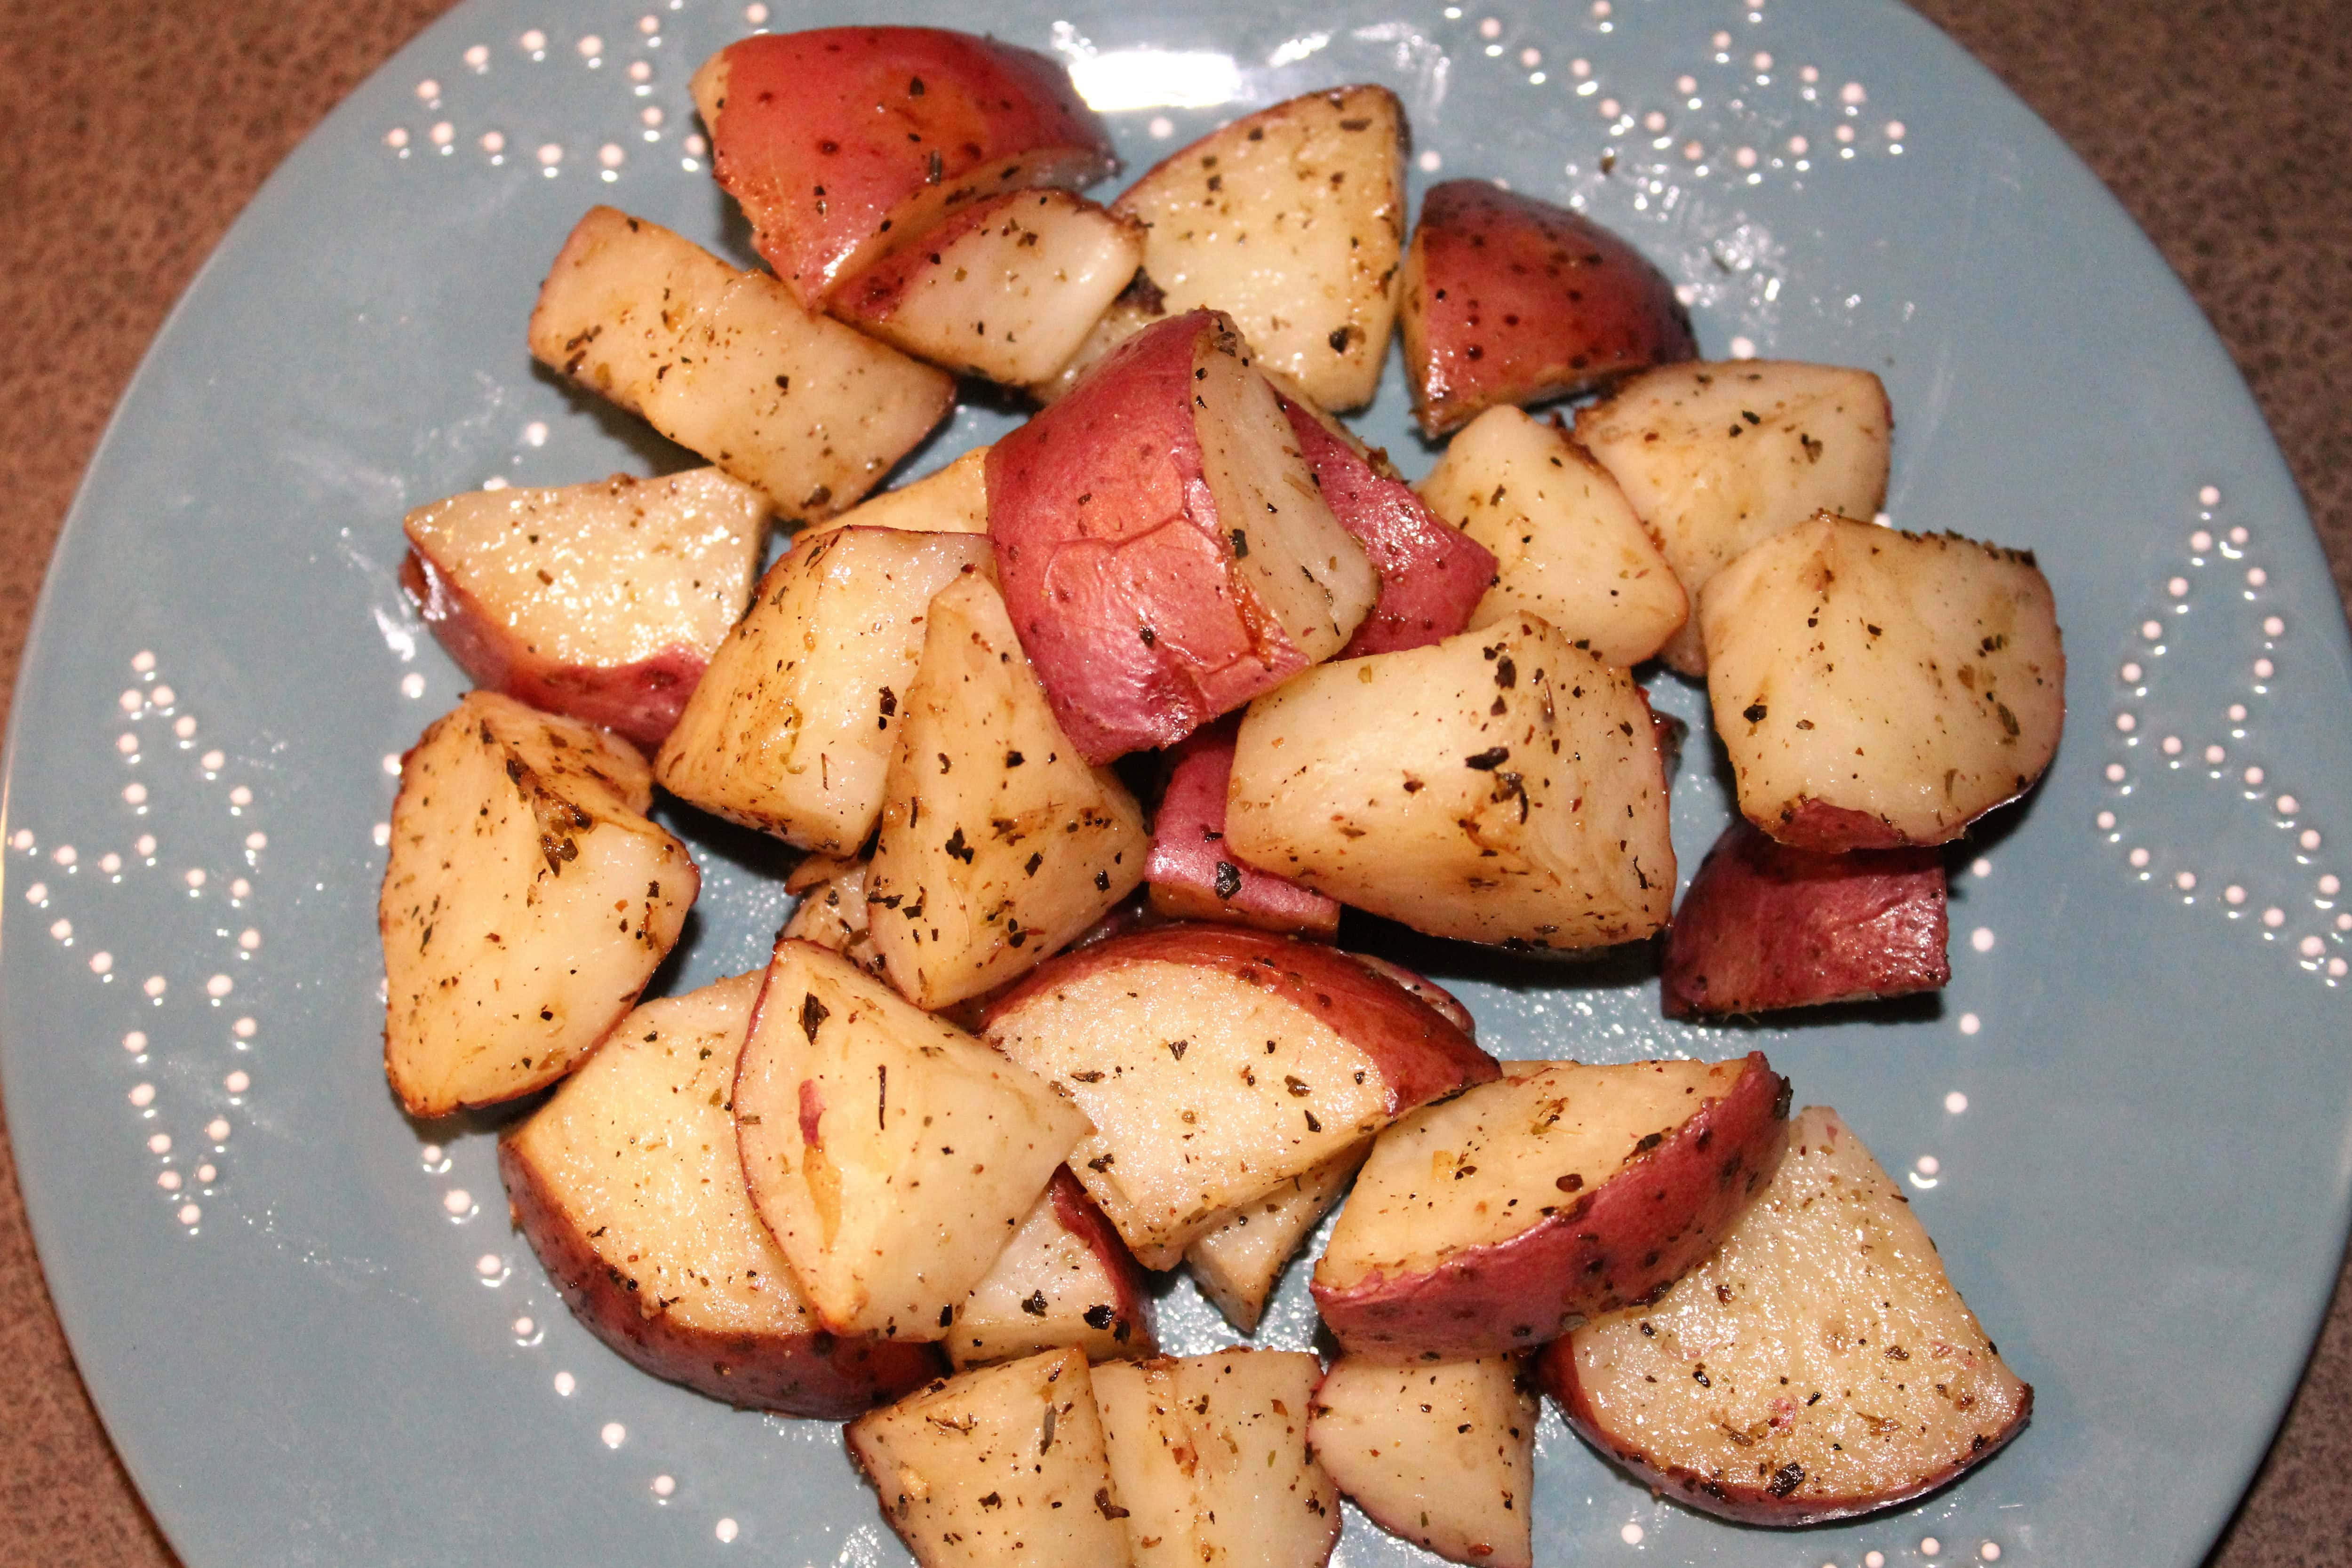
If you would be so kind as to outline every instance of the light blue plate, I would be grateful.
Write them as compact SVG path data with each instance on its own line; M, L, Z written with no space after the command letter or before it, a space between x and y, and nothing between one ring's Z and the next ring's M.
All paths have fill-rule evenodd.
M2347 1224L2352 1075L2342 873L2352 874L2352 674L2337 599L2285 471L2231 365L2158 256L2058 141L1961 52L1906 11L1868 0L1397 10L1392 0L1158 7L1003 0L984 10L877 0L775 7L774 26L870 19L967 21L1072 59L1137 169L1241 109L1350 79L1390 82L1412 112L1420 182L1471 174L1587 204L1689 287L1704 347L1867 365L1886 378L1899 418L1893 518L2035 548L2055 586L2073 655L2072 730L2047 783L1955 862L1953 984L1938 1004L1748 1031L1665 1025L1649 981L1447 957L1500 1052L1610 1058L1766 1048L1805 1101L1834 1103L1906 1184L1961 1288L2039 1396L2032 1429L1976 1476L1910 1510L1796 1538L1728 1526L1651 1499L1546 1419L1536 1521L1543 1562L1770 1564L1979 1559L2111 1568L2196 1563L2259 1460L2324 1307ZM745 254L691 133L690 68L767 13L706 0L477 1L429 30L335 112L255 201L158 339L93 466L58 550L16 698L5 825L5 1091L35 1230L82 1371L131 1472L190 1568L296 1563L899 1563L828 1427L740 1414L640 1375L576 1327L504 1218L488 1126L412 1128L383 1087L373 899L396 755L463 687L395 589L404 508L491 479L558 484L681 460L530 367L522 326L544 266L586 205L609 201ZM683 984L756 964L787 902L737 839L715 847ZM1727 812L1702 741L1677 794L1677 844L1692 865ZM1363 427L1423 468L1393 377ZM1203 1350L1225 1337L1187 1291L1169 1299L1171 1344ZM1006 423L966 412L910 465L930 468ZM1305 1343L1303 1269L1291 1278L1266 1338ZM1414 1558L1351 1518L1342 1562ZM1662 701L1696 719L1700 694L1668 678Z

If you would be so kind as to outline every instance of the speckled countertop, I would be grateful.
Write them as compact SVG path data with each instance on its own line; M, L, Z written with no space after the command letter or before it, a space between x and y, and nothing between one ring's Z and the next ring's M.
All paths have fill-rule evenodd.
M0 690L9 689L55 534L105 421L170 306L261 181L344 93L445 6L443 0L208 0L199 5L0 0L0 97L12 120L0 151L0 318L10 325L0 417ZM2082 154L2150 233L2218 327L2271 423L2320 528L2339 589L2352 595L2352 13L2338 0L1921 0L1921 8L2010 82ZM34 1260L3 1136L0 1140L0 1564L143 1568L174 1562L116 1462L78 1380ZM2352 1564L2352 1291L2342 1287L2289 1419L2211 1568Z

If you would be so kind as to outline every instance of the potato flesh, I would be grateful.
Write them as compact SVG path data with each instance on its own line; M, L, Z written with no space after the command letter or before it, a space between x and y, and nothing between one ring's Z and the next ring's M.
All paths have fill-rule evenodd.
M2032 1393L2002 1362L1948 1278L1932 1241L1895 1183L1832 1110L1810 1106L1792 1122L1780 1170L1715 1255L1651 1306L1628 1308L1591 1321L1563 1343L1604 1446L1637 1448L1653 1468L1672 1467L1678 1484L1715 1482L1769 1499L1790 1523L1890 1505L1943 1480L2013 1432Z
M984 470L988 446L970 450L936 472L866 498L851 510L825 522L803 529L795 538L795 545L824 531L849 527L885 528L902 531L983 534L987 531L987 506Z
M625 475L581 486L470 492L412 510L404 523L407 539L451 585L483 603L528 653L553 664L590 667L630 664L678 646L707 655L719 645L748 604L770 510L759 492L711 467L643 481Z
M1073 1214L1074 1207L1092 1208L1076 1181L1060 1172L960 1310L944 1345L957 1369L1028 1356L1049 1349L1076 1348L1092 1360L1150 1356L1156 1350L1138 1286L1141 1274L1098 1214ZM1117 1250L1108 1255L1092 1232L1097 1227Z
M1315 1453L1339 1489L1385 1531L1453 1561L1495 1568L1532 1568L1531 1507L1538 1400L1517 1356L1497 1355L1426 1366L1394 1366L1342 1356L1329 1370L1316 1392L1309 1436Z
M576 1226L608 1266L625 1276L642 1315L712 1332L773 1334L812 1332L817 1327L774 1243L752 1210L735 1153L732 1118L725 1104L762 976L755 970L684 997L650 1001L631 1013L609 1041L507 1141L548 1185L564 1193Z
M2064 658L2050 587L2028 554L1948 536L1916 536L1824 516L1759 546L1711 581L1700 602L1710 653L1709 695L1717 728L1736 768L1741 812L1774 838L1824 850L1949 841L1983 812L2022 793L2049 764L2063 728Z
M1222 1222L1223 1214L1324 1163L1389 1123L1386 1086L1377 1061L1302 1009L1208 965L1138 958L1077 977L991 1022L987 1038L1004 1054L1045 1080L1086 1113L1096 1128L1070 1155L1072 1169L1147 1268L1171 1268L1189 1244Z
M1054 1169L1087 1130L1086 1118L1027 1073L951 1026L920 1011L835 954L789 939L778 944L733 1092L738 1140L753 1201L824 1324L835 1332L938 1340L1045 1190Z
M1215 500L1217 517L1232 542L1234 570L1309 664L1336 655L1369 612L1379 593L1378 577L1364 549L1336 519L1299 453L1287 417L1271 384L1236 354L1216 350L1196 356L1195 395L1198 404L1219 413L1198 421L1203 476Z
M1789 361L1746 361L1667 366L1635 376L1605 401L1580 412L1575 437L1614 478L1691 598L1694 608L1708 579L1748 548L1822 511L1869 519L1884 505L1891 455L1892 415L1884 387L1868 371ZM1664 650L1668 663L1687 674L1707 673L1696 613Z
M861 862L835 862L817 879L795 890L788 883L787 891L799 891L800 901L780 932L782 937L807 941L839 954L870 975L883 974L882 960L872 941L865 890L867 864Z
M1406 1117L1376 1140L1318 1268L1318 1281L1345 1286L1376 1270L1391 1275L1421 1273L1454 1252L1506 1241L1573 1202L1568 1194L1594 1192L1633 1156L1643 1138L1670 1132L1729 1089L1745 1066L1737 1059L1724 1062L1656 1061L1607 1067L1562 1062L1480 1086Z
M579 722L541 715L496 693L474 692L430 727L404 760L378 912L387 980L385 1063L390 1082L411 1115L436 1116L520 1095L562 1077L627 1010L677 938L700 882L684 844L643 817L652 792L645 763L629 748Z
M1487 625L1518 610L1540 616L1572 642L1583 642L1610 664L1630 667L1655 654L1688 617L1686 593L1612 478L1559 431L1509 406L1486 412L1452 439L1437 465L1416 488L1432 509L1496 556L1496 578L1471 615L1471 626Z
M1142 881L1150 842L1140 808L1113 773L1086 765L1057 722L1024 653L1001 596L988 582L971 579L943 592L931 603L921 668L908 693L866 889L872 942L900 993L930 1009L975 996L1033 967L1082 933Z
M947 413L953 401L953 379L830 319L807 312L776 279L763 273L740 273L666 228L600 205L583 217L554 261L530 320L530 347L541 362L647 420L656 429L762 491L788 517L823 518L853 505Z
M1236 1350L1187 1358L1105 1364L1096 1370L1094 1385L1112 1475L1138 1568L1190 1568L1207 1563L1224 1568L1318 1568L1331 1553L1341 1526L1337 1490L1307 1443L1310 1401L1322 1369L1312 1353Z
M1324 408L1349 409L1370 401L1391 333L1405 224L1403 113L1394 95L1383 88L1359 86L1305 95L1234 121L1165 160L1118 198L1113 209L1149 225L1143 265L1171 313L1201 307L1227 311L1267 364L1292 377Z
M1010 1568L1118 1568L1132 1561L1106 1457L1104 1432L1084 1354L1067 1349L950 1377L849 1425L845 1442L854 1459L878 1494L885 1517L924 1568L1002 1563Z
M1139 290L1132 287L1118 297L1095 319L1068 360L1051 375L1032 383L1025 389L1040 405L1049 405L1066 394L1091 368L1129 338L1162 318L1163 309L1158 289Z
M1132 278L1144 252L1141 226L1065 191L1015 193L974 205L846 283L831 300L833 313L908 352L965 373L1015 386L1049 377L1076 353L1090 327Z
M1518 614L1433 645L1318 667L1253 704L1242 726L1229 787L1226 842L1250 864L1431 934L1538 950L1576 948L1645 937L1666 921L1675 878L1664 780L1647 707L1633 679L1533 616Z
M964 575L990 570L992 555L985 538L963 534L914 534L863 528L831 531L800 542L763 577L751 611L719 650L655 764L663 787L704 810L825 854L853 855L870 835L881 811L887 767L924 644L927 610L934 595Z
M1370 1149L1368 1139L1226 1213L1216 1226L1188 1246L1183 1258L1197 1284L1234 1326L1244 1333L1255 1332L1265 1304L1287 1264L1324 1214L1339 1201Z

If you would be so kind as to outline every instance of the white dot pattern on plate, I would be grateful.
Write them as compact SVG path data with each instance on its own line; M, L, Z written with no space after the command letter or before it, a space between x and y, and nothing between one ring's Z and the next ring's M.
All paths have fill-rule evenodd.
M235 987L228 973L208 969L207 959L252 963L263 942L259 925L215 926L211 946L192 945L168 956L186 967L118 976L118 969L139 959L102 948L90 952L83 966L101 987L124 979L123 1005L136 1005L156 1021L119 1036L123 1054L143 1075L122 1092L139 1124L141 1144L152 1161L152 1190L171 1196L194 1184L208 1192L221 1177L221 1167L211 1158L187 1171L174 1165L181 1143L155 1122L167 1114L199 1131L219 1157L230 1142L235 1127L220 1112L249 1092L252 1078L244 1069L206 1062L208 1051L223 1048L189 1010L191 1007L217 1007ZM195 754L196 724L178 691L159 677L163 662L152 649L141 649L127 661L134 683L106 706L110 716L131 723L115 749L122 767L144 771L118 792L126 826L159 804L212 798L226 803L226 819L251 818L257 797L249 784L223 785L227 753L217 747ZM58 885L37 881L26 888L28 902L44 910L71 899L86 863L111 884L138 885L144 873L158 873L154 893L173 888L184 900L204 900L217 884L204 864L164 870L153 833L131 835L128 853L100 848L87 860L73 844L57 844L46 856L63 874ZM39 834L21 826L7 840L8 848L28 857L41 854ZM258 1026L250 1016L238 1019L225 1049L246 1051ZM75 922L61 912L47 926L59 946L79 946ZM267 841L257 829L246 834L247 869L258 872L257 852ZM189 846L195 854L234 858L234 841ZM201 1210L192 1202L173 1211L184 1231L194 1232ZM186 773L149 771L149 758L184 758ZM229 883L234 903L243 906L255 888L241 875ZM171 1090L168 1103L165 1084L219 1086ZM89 912L84 924L102 923L100 913Z
M2304 820L2302 800L2278 786L2263 763L2242 759L2246 751L2260 755L2282 648L2290 634L2284 616L2246 612L2270 581L2269 569L2250 559L2255 531L2244 523L2219 528L2220 488L2207 484L2197 491L2198 524L2185 534L2186 569L2167 572L2155 591L2173 626L2152 616L2137 628L2142 644L2116 665L2119 686L2104 777L2115 789L2094 821L2107 843L2124 846L2124 862L2140 883L2162 883L2183 907L2210 910L2279 946L2303 969L2333 988L2346 978L2345 936L2352 922L2331 921L2336 875L2315 863L2327 842L2323 829ZM2196 811L2183 794L2210 791L2255 809L2283 839L2277 851L2251 853L2227 830L2179 844L2132 843L2134 807L2155 793ZM2252 672L2242 697L2223 708L2226 731L2196 733L2212 722L2211 713L2168 712L2163 672L2188 658ZM2212 571L2246 585L2235 594L2198 599L2198 582ZM2164 810L2153 820L2178 821L2179 814Z

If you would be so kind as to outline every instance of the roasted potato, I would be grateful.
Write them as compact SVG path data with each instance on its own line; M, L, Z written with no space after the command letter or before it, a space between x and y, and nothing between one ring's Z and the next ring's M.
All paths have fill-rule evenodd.
M429 1117L517 1097L561 1079L626 1012L677 938L699 889L699 874L684 844L646 819L652 783L642 758L625 744L577 721L538 713L502 695L476 691L430 727L403 759L378 914L386 974L385 1069L392 1087L411 1116Z
M1533 1568L1531 1529L1534 1449L1539 1405L1521 1356L1496 1355L1465 1361L1397 1367L1343 1355L1328 1370L1314 1396L1309 1430L1310 1447L1340 1490L1384 1531L1452 1561L1484 1568Z

